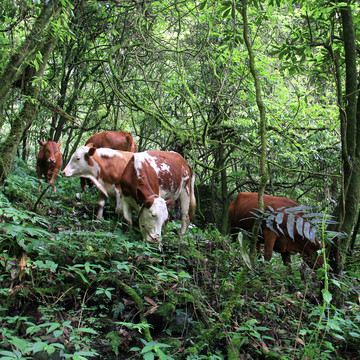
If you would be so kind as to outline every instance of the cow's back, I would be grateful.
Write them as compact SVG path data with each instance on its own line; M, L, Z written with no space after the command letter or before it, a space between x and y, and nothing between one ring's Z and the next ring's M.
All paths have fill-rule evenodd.
M99 148L110 148L112 149L132 152L137 152L137 146L131 134L125 132L107 131L97 133L93 135L86 141L86 145L90 144L94 147Z
M189 166L182 156L175 152L170 152L154 150L140 153L135 153L124 170L121 182L121 187L124 195L136 198L136 193L137 189L141 189L145 196L150 196L154 194L162 196L166 199L173 194L173 189L180 189L183 179L185 173L191 174L192 172ZM187 180L190 182L190 175Z
M258 199L258 193L240 192L236 198L232 201L229 207L229 219L232 230L239 227L246 230L251 230L254 223L255 219L254 213L258 213L259 204ZM264 207L265 211L269 209L269 206L276 211L282 211L286 208L299 206L296 202L292 200L287 198L277 197L265 194L263 195Z

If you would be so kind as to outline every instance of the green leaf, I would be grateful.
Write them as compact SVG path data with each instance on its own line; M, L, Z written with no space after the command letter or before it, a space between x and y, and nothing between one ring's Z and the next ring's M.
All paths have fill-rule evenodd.
M277 224L280 224L278 225L282 224L284 216L284 213L283 212L279 212L276 216L275 220Z
M22 352L25 353L28 347L29 343L29 341L16 337L11 337L9 340L10 343L12 344Z
M88 284L88 282L84 275L79 271L76 271L77 274L81 277L84 282Z
M203 1L201 4L200 2L199 10L201 11L205 9L207 5L207 0Z
M349 332L349 335L355 338L360 338L360 334L356 332Z
M297 217L296 225L296 229L299 235L302 236L303 236L303 224L304 220L300 217L298 219Z
M332 298L332 294L327 290L323 290L322 293L324 301L329 304L331 302Z
M48 334L52 332L61 326L59 323L54 323L54 325L53 323L47 331L47 335Z
M111 298L112 296L110 291L106 290L105 289L105 294L111 301Z
M38 352L43 350L48 344L43 342L36 342L33 347L32 350L34 354Z
M155 358L154 353L152 352L148 352L144 354L143 357L144 360L154 360Z
M55 330L53 333L53 335L57 338L63 334L63 331L61 330Z
M155 349L156 354L159 356L160 360L166 360L166 356L162 350L160 349Z
M46 352L50 355L55 352L56 348L52 345L48 345L43 349L47 351Z
M294 240L294 231L295 219L295 215L292 213L291 212L288 216L287 223L287 231L290 238Z
M4 355L6 357L2 357L2 359L16 359L18 358L13 352L2 350L4 351L0 351L0 355Z

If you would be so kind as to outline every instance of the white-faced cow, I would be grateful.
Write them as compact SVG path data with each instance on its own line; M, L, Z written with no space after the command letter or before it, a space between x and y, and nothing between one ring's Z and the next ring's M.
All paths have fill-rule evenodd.
M36 166L37 176L40 180L44 176L49 183L53 185L53 190L56 194L55 181L56 177L60 171L62 163L62 155L60 151L60 146L61 144L54 141L50 141L46 142L39 140L41 147L37 157L37 164Z
M190 167L180 154L175 152L155 151L135 153L125 168L120 182L122 191L123 211L125 219L132 225L132 220L131 211L134 210L138 212L140 229L145 240L151 241L160 239L162 226L168 218L169 212L176 200L179 200L181 212L181 225L180 236L185 233L189 225L191 217L193 217L195 213L196 202L194 194L194 175Z
M102 148L110 148L110 149L126 151L131 152L137 152L138 148L131 134L126 132L120 131L122 132L114 131L103 131L93 135L86 141L85 145L89 147ZM80 178L82 191L86 191L86 182L84 178ZM88 180L88 184L90 185L92 181Z
M258 246L260 250L260 244L264 242L264 258L267 262L271 259L273 251L280 252L284 265L290 264L290 253L300 253L312 266L316 261L316 264L321 266L324 262L321 254L318 258L317 250L321 249L321 245L316 238L311 240L305 236L304 228L306 221L299 221L302 230L300 235L297 226L292 225L293 234L290 237L287 226L289 214L284 209L300 206L294 201L287 198L271 196L266 194L263 196L265 211L267 211L271 208L278 213L285 213L279 228L282 229L276 232L266 225L265 221L261 222L262 235L259 239ZM229 219L232 233L234 237L241 230L251 232L255 221L254 214L258 213L259 204L258 199L258 193L253 193L241 192L231 203L229 207ZM294 214L293 224L304 215L301 212ZM273 229L277 228L274 225Z
M98 203L99 207L97 217L102 218L106 197L116 198L116 211L118 214L121 210L121 200L120 179L126 165L134 153L104 148L97 149L93 147L82 146L75 151L66 167L63 171L63 175L67 177L83 177L91 180L96 185L99 190Z

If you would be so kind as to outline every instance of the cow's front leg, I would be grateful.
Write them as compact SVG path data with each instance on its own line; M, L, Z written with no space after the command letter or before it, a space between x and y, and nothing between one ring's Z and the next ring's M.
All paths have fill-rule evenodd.
M264 232L264 258L267 262L268 261L271 259L275 243L278 236L276 233L268 229L265 229Z
M132 216L131 211L132 213L132 208L129 203L128 199L125 197L123 197L122 200L122 209L124 218L131 228L132 224Z
M115 213L117 214L121 214L122 209L122 205L121 192L119 188L117 188L115 189L116 197L116 206Z
M106 199L105 195L101 192L99 192L98 197L98 208L97 219L101 219L103 216L104 208L106 200Z

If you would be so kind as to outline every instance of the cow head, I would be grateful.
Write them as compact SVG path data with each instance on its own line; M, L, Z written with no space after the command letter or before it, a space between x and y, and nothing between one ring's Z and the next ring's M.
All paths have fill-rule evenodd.
M73 154L69 162L63 171L63 175L66 177L82 177L87 178L94 182L98 189L103 192L106 197L109 197L104 187L99 183L98 178L100 172L100 168L99 164L95 161L93 157L96 151L94 147L90 148L86 146L80 146Z
M50 165L55 164L56 160L56 156L60 154L60 147L61 143L56 143L55 141L51 141L45 142L41 140L38 140L40 145L43 147L43 152L46 163Z
M142 202L142 206L140 210L139 217L139 224L141 232L145 240L152 242L155 240L160 242L162 227L164 223L168 218L168 206L172 201L172 199L166 200L163 199L157 195L153 195L146 198L141 191L137 188L137 195L138 199Z
M71 157L69 162L63 171L63 175L66 177L77 177L81 176L85 177L89 175L97 177L97 170L95 165L94 167L94 163L90 157L95 153L96 149L94 148L89 148L85 146L82 146L76 150Z

